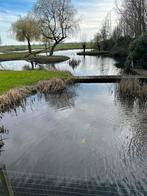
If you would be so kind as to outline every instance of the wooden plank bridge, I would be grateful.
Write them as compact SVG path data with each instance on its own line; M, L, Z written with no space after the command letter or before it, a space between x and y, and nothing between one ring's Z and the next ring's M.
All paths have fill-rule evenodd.
M102 76L75 76L74 81L76 83L115 83L119 82L123 79L137 79L143 81L145 81L146 83L147 79L147 76L133 75L131 75L127 76L129 75L124 76L120 75L104 75Z

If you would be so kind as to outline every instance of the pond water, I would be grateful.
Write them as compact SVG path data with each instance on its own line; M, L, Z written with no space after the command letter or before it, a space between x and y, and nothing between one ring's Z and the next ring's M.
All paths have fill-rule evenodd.
M95 195L108 195L147 196L147 108L140 105L137 101L131 102L122 99L115 94L115 84L81 84L70 87L62 93L54 95L53 94L43 95L38 94L30 97L25 101L23 107L18 107L14 112L2 114L1 125L8 129L10 133L5 137L9 138L5 141L4 152L0 155L0 160L6 164L7 169L27 173L47 174L55 176L62 176L85 179L93 184L92 188L97 185L99 192L101 187L103 187L103 192ZM107 194L106 187L109 188Z
M5 136L7 139L0 155L0 163L5 163L9 172L14 171L18 173L17 184L31 189L39 185L41 187L48 186L47 178L44 181L35 177L36 181L31 177L31 179L27 178L20 183L20 175L25 174L47 175L56 177L60 175L60 188L57 190L57 182L49 182L56 187L54 195L69 195L73 196L92 195L113 196L111 195L142 196L147 196L147 107L141 104L136 100L125 100L116 93L116 84L81 84L68 87L64 92L57 94L49 94L43 95L39 94L28 97L21 106L17 107L15 110L0 116L0 125L7 130ZM75 75L106 75L119 74L121 70L115 67L116 61L111 58L85 56L76 56L77 50L64 51L56 52L57 55L66 55L81 61L78 67L70 67L68 62L52 65L43 65L49 69L54 69L69 70ZM30 63L24 61L14 61L10 62L2 62L2 66L6 69L22 70L23 66ZM61 190L61 186L65 185L65 177L68 183L68 188L72 193L65 194L65 187ZM33 195L42 195L42 191L41 191ZM76 190L76 195L72 192ZM23 194L15 194L18 196Z
M46 69L54 69L70 71L73 74L77 76L80 75L116 75L120 73L120 69L119 69L115 66L116 62L114 59L107 57L86 56L78 56L77 53L81 50L67 50L65 51L61 51L55 52L55 55L64 55L68 56L72 59L80 60L79 61L79 65L77 66L69 66L69 61L68 61L61 63L51 64L41 65ZM0 69L20 70L22 70L24 66L29 66L30 68L32 67L31 63L30 63L26 61L8 61L6 62L1 62L0 65ZM40 67L38 66L40 65L36 65L36 68ZM41 54L44 55L46 54Z

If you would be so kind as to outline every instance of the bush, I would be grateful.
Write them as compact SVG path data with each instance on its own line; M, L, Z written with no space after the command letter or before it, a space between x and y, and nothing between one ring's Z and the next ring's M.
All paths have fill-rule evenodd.
M114 45L110 52L111 55L117 57L124 57L128 56L128 51L129 45L131 41L131 38L128 36L124 36L126 37L121 37L117 40L116 40Z
M134 59L138 60L142 58L147 58L147 34L144 34L140 36L131 43L129 47L130 57L134 58Z
M129 53L128 58L132 61L133 61L135 66L138 67L142 67L147 69L147 33L145 34L143 34L136 39L132 42L131 43L129 47Z

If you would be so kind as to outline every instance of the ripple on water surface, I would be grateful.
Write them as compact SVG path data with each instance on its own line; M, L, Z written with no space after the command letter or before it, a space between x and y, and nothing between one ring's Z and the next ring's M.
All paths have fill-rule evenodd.
M77 178L87 181L95 186L104 187L103 192L108 187L112 191L117 191L117 195L146 195L147 183L147 118L146 107L139 106L136 101L131 104L122 99L118 99L115 93L115 84L82 84L71 87L62 93L54 95L38 95L32 96L27 99L23 108L20 107L14 112L4 114L1 122L9 131L8 139L2 153L1 158L6 164L8 169L20 172L43 173L55 176L63 176Z

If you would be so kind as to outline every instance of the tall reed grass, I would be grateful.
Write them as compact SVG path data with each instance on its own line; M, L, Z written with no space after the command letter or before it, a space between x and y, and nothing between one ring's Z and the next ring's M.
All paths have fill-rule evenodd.
M41 81L36 84L37 85L31 86L27 86L15 89L10 90L5 94L0 96L0 113L2 113L6 111L8 111L15 108L17 106L21 104L24 98L26 98L26 97L36 93L38 92L43 93L56 93L56 92L64 90L66 87L67 83L69 83L69 81L65 81L61 79L53 79L51 80L45 81Z
M117 91L118 95L124 98L139 98L143 100L147 100L147 83L139 81L138 79L122 79L120 83L117 86Z

